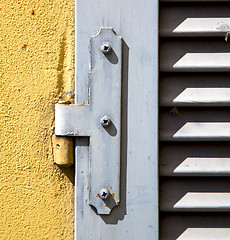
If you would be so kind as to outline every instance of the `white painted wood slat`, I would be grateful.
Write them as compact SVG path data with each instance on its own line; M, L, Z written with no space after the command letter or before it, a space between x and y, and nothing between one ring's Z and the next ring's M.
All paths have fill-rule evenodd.
M161 220L160 239L167 240L225 240L229 240L230 233L230 229L229 224L230 218L229 213L225 214L213 213L194 213L178 214L179 213L168 214L166 213L162 215Z
M225 40L217 39L211 42L207 39L199 40L201 39L181 39L183 38L177 40L173 39L165 39L161 41L160 48L160 70L163 72L225 72L230 70L230 45L226 44Z
M161 77L160 86L160 106L223 106L230 106L230 83L228 74L208 74L202 75L198 74L190 75L192 74L183 75L166 75Z
M160 176L174 176L172 177L181 176L230 176L230 155L229 146L228 142L224 143L217 143L213 142L205 143L185 143L183 142L179 143L166 143L160 146Z
M218 36L224 38L226 33L230 30L230 21L229 10L230 6L229 3L224 2L220 1L216 4L210 3L210 1L206 2L207 3L201 2L199 4L192 2L186 4L185 1L182 3L166 4L162 4L160 15L160 37L205 37Z
M203 179L199 178L188 178L190 179L162 180L160 186L160 207L161 211L170 211L168 212L177 211L214 212L217 211L217 212L230 211L230 194L229 185L230 181L228 178L222 179L207 178Z
M230 105L230 88L185 88L178 96L173 99L172 100L170 105L179 106L183 106L187 104L190 105L194 105L199 106L206 105L222 105L220 104L226 105Z
M230 112L226 109L210 109L206 108L201 110L183 109L176 110L178 109L165 110L160 113L160 140L165 141L226 141L230 140Z
M221 176L226 175L230 175L230 158L202 158L188 157L178 166L172 172L176 174L174 175L182 175L186 176L187 175L191 176L191 175L195 176L196 175L200 176L207 175L219 175Z
M230 232L230 228L188 228L176 239L179 240L193 240L197 239L208 240L229 240Z
M162 36L213 36L225 36L228 31L229 33L230 29L230 18L186 18L186 19L173 29L163 29Z
M180 58L172 67L176 70L187 71L191 71L195 70L200 71L229 71L230 69L230 53L216 53L212 52L210 53L187 53Z
M197 211L230 211L230 194L229 192L221 193L216 193L196 192L188 192L172 207L176 210Z
M186 18L185 20L174 29L173 29L172 33L174 33L177 35L182 34L180 35L185 35L188 33L190 33L194 35L198 35L207 36L214 33L221 36L225 33L229 31L230 31L230 18Z
M177 139L184 140L182 139L193 140L206 140L210 139L217 140L223 140L221 139L229 140L230 138L230 122L224 122L218 123L220 122L215 123L211 122L204 122L206 123L200 122L187 122L176 132L172 134L173 139Z
M159 154L160 166L160 240L229 240L230 232L229 224L230 200L230 152L229 148L230 132L230 113L229 109L230 103L230 47L229 43L230 21L230 2L226 0L221 1L205 0L160 0L160 114L159 118L160 128L160 150Z

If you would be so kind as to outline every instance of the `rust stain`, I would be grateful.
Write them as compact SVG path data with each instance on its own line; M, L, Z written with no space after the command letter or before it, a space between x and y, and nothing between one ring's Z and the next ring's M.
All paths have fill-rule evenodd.
M172 117L176 117L179 113L178 109L175 107L173 107L170 111L170 115L171 113Z
M96 197L100 198L99 192L96 196Z

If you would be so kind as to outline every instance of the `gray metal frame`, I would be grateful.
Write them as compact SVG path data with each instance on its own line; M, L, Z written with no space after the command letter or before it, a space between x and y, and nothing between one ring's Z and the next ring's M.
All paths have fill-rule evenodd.
M158 0L118 0L114 1L76 0L76 84L75 88L77 105L89 105L89 68L90 58L89 45L91 36L96 35L102 27L112 27L118 36L122 36L123 40L122 51L123 55L122 70L122 89L121 130L121 173L120 206L115 207L109 215L97 215L94 210L89 204L89 178L90 174L89 157L89 137L77 137L75 150L76 160L76 216L75 239L80 240L103 240L108 239L113 240L158 239Z

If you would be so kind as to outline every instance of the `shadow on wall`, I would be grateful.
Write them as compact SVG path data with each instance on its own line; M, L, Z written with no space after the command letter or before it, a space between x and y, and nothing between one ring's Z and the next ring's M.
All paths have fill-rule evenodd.
M74 187L75 185L75 164L69 167L63 167L59 166L59 167L61 170L68 178L73 185Z

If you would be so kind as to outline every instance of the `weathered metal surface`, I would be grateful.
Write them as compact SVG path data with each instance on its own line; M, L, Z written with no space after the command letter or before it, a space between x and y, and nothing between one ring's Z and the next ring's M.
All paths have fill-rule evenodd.
M55 130L56 135L67 136L90 136L89 158L90 166L89 204L96 209L98 214L110 214L112 208L120 203L120 127L121 123L120 119L121 113L121 73L122 51L122 45L121 38L115 34L112 28L102 28L99 33L90 39L90 55L89 90L89 105L56 105ZM109 188L110 198L102 200L99 196L99 193L102 188ZM109 42L111 50L105 55L100 48L104 41ZM109 116L106 120L111 123L104 129L101 125L101 118L106 115Z
M88 68L89 58L88 45L90 37L98 32L101 26L113 28L117 34L123 38L122 89L122 136L121 167L121 199L120 206L113 209L110 215L96 215L88 205L89 168L88 155L88 147L82 146L82 138L76 140L76 240L86 239L101 240L109 239L113 240L154 239L158 239L158 166L157 162L158 156L158 122L157 118L158 112L158 1L121 0L109 1L77 0L76 5L76 94L76 104L88 104ZM102 87L101 92L106 89Z
M56 104L55 107L55 134L59 136L90 136L92 133L92 125L96 124L96 123L92 121L92 111L90 106L89 105L83 106L70 105L60 104Z
M102 191L99 192L99 197L104 200L108 199L110 197L110 193L108 189L104 188L100 190Z
M54 157L54 161L57 165L61 166L68 167L74 164L74 147L73 138L69 137L60 137L53 135L52 137L53 149Z

